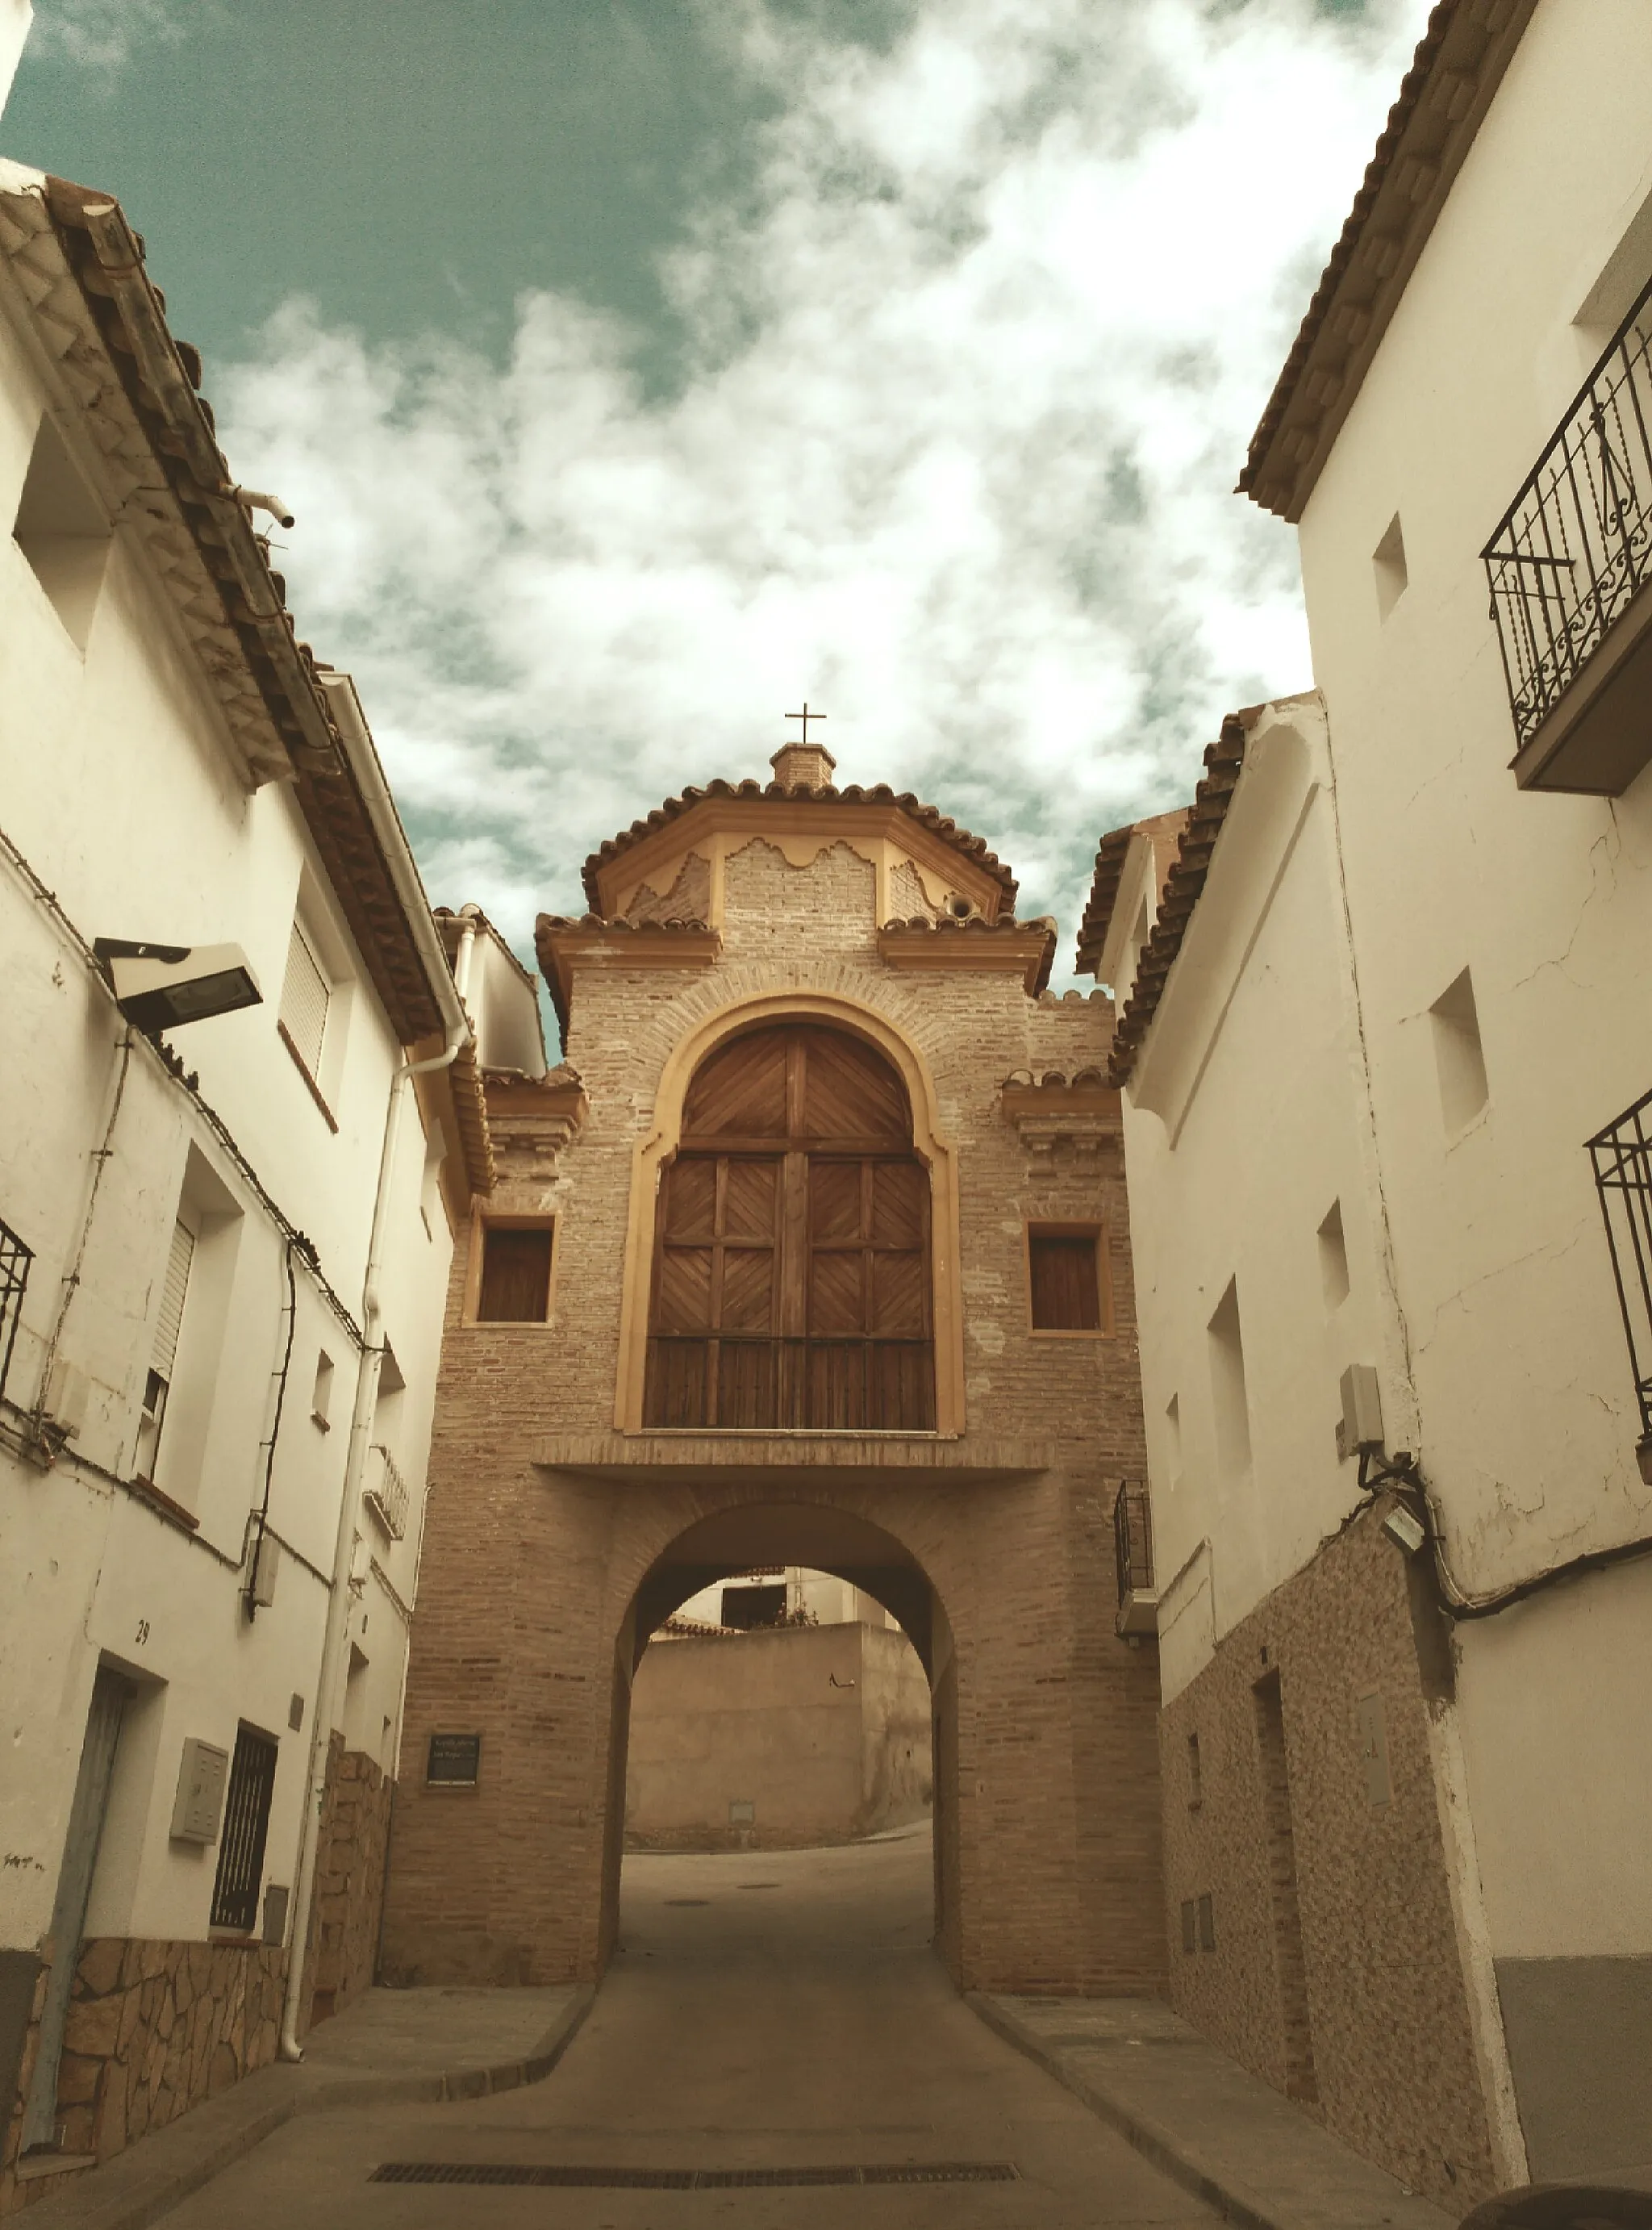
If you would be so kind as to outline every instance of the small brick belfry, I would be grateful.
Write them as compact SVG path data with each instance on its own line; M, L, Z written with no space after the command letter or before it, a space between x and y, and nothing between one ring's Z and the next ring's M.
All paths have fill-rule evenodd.
M1166 1961L1159 1834L1155 1645L1117 1639L1111 1507L1118 1480L1144 1473L1118 1099L1103 1081L1113 1021L1106 998L1048 993L1055 925L1014 918L1015 880L982 842L909 795L832 785L833 760L813 740L776 752L771 783L717 782L666 803L587 861L585 917L540 918L537 951L563 1022L568 1061L541 1082L491 1073L487 1101L501 1180L457 1260L444 1349L381 1964L389 1982L543 1983L599 1975L615 1937L630 1683L650 1633L700 1587L755 1565L802 1563L849 1577L897 1614L924 1660L934 1698L937 1947L961 1987L1123 1994L1162 1990Z

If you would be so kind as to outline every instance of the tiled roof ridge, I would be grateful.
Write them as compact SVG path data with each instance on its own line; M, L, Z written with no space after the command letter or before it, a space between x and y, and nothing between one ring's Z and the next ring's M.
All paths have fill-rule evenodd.
M10 191L2 245L24 291L30 310L48 337L60 375L103 453L106 469L148 499L124 508L180 615L182 628L253 783L292 776L296 798L399 1041L410 1045L442 1031L442 1011L320 677L325 669L297 636L280 577L272 567L217 442L210 405L200 393L201 353L170 332L163 295L145 268L144 245L115 197L48 175L26 190ZM42 268L38 252L51 242L64 275ZM21 211L25 202L39 204L33 234Z
M1236 490L1289 520L1299 519L1324 461L1535 5L1537 0L1438 0L1430 15L1346 221L1252 439Z
M1116 1022L1109 1068L1109 1083L1120 1089L1128 1081L1140 1046L1153 1020L1207 875L1244 763L1246 738L1256 707L1225 718L1218 740L1207 747L1203 757L1206 771L1197 790L1146 948L1140 959L1130 996Z
M886 930L910 930L942 934L993 935L1037 929L1055 936L1058 926L1053 916L1025 917L1004 916L990 923L978 915L961 919L945 915L938 918L925 914L894 918L881 925Z
M636 918L626 915L603 916L593 912L576 917L543 913L537 917L536 929L582 930L591 931L651 932L660 931L707 932L711 925L703 918L693 917L672 917L660 919Z
M1098 847L1089 897L1077 934L1076 958L1080 973L1097 964L1107 936L1128 848L1137 824L1131 823L1104 834Z
M980 839L910 792L897 794L887 784L812 789L747 779L736 783L716 777L703 786L690 787L604 843L585 860L583 871L584 888L593 910L601 903L596 880L601 869L637 843L705 801L712 799L763 799L808 803L892 806L947 841L997 880L1012 907L1018 886L1016 878Z

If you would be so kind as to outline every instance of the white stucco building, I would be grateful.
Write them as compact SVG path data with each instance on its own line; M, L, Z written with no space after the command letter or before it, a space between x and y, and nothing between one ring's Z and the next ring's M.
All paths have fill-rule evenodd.
M80 2160L108 2155L234 2079L370 1977L441 1325L455 1237L492 1173L479 1063L543 1072L535 989L474 910L434 923L352 686L299 643L263 539L276 499L237 489L215 443L195 351L172 336L134 234L114 203L0 164L0 2113L6 2117L0 2210ZM217 978L165 1035L121 1010L122 964L100 940L165 948L155 974ZM302 1977L291 1950L309 1920L312 1953Z
M1169 1892L1182 2008L1371 2155L1437 2196L1642 2162L1652 2151L1652 1487L1648 1485L1647 1157L1637 1107L1652 1086L1642 981L1652 926L1652 16L1634 0L1447 0L1430 29L1252 448L1244 485L1298 528L1318 692L1229 720L1192 812L1104 841L1084 950L1116 992L1155 1537Z

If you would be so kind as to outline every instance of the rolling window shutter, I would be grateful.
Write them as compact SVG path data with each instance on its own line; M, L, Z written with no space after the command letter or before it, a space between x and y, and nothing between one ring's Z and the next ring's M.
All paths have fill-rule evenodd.
M312 1077L318 1076L331 996L331 985L298 921L292 926L279 1017L299 1056Z
M180 1222L175 1224L164 1278L159 1318L157 1328L151 1365L154 1371L169 1384L171 1379L195 1245L194 1235Z

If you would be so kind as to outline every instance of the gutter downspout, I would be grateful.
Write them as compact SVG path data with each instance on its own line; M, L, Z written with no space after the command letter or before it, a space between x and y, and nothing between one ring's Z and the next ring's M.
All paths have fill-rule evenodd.
M301 2061L304 2051L298 2034L336 1694L352 1604L350 1567L383 1355L381 1283L398 1131L410 1081L415 1076L447 1068L471 1038L470 1024L392 805L349 677L324 676L324 682L363 794L399 885L411 886L409 914L447 1026L443 1052L421 1061L402 1061L391 1080L363 1286L363 1338L336 1537L324 1643L312 1721L307 1790L300 1818L289 1958L279 2055L283 2060ZM459 970L466 981L476 922L463 919Z

